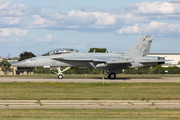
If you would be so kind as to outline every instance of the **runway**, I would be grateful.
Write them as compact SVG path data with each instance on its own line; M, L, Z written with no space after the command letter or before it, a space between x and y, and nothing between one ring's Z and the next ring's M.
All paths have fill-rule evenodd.
M62 79L52 78L35 78L23 77L25 78L21 77L0 77L0 82L65 82L82 83L95 83L102 82L103 80L102 78L66 78ZM178 77L164 77L162 78L119 78L112 80L105 78L104 81L106 84L106 82L109 83L116 83L133 82L180 82L180 78Z
M135 109L152 108L180 108L180 100L148 100L150 101L144 100L145 101L139 100L38 100L40 101L34 100L0 100L0 109L27 109L44 108L42 109L49 108L65 108L84 109L103 109L101 108L110 109Z

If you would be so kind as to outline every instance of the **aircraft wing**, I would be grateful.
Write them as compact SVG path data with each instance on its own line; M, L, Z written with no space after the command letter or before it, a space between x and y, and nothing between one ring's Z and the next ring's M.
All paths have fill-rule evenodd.
M51 58L55 60L69 61L94 61L92 59L86 58Z
M130 63L132 63L135 61L127 59L126 60L115 58L116 59L103 58L97 59L99 58L94 58L78 57L80 58L72 57L65 57L61 58L57 57L56 58L55 57L51 58L51 59L63 61L69 61L67 62L74 61L79 62L77 61L83 62L87 62L90 64L88 65L95 69L98 68L104 68L111 69L124 68L128 68Z
M97 59L99 58L95 59L82 57L83 58L78 58L66 57L62 58L56 57L57 58L53 57L51 58L55 60L71 61L80 61L95 62L99 62L109 64L118 64L131 63L135 61L131 60L127 60L117 59L113 60L103 59Z
M65 57L61 58L57 57L56 58L54 57L50 58L56 60L69 61L84 61L91 62L89 61L94 62L106 62L106 60L98 59L94 59L83 57L76 58L70 57Z

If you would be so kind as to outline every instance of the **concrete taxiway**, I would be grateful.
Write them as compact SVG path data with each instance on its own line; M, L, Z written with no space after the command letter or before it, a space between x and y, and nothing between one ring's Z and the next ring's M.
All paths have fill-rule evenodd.
M0 100L0 109L25 109L44 108L70 108L81 109L85 108L98 109L104 108L109 109L121 109L119 108L126 109L133 109L154 108L180 108L180 100L148 100L150 101L144 100L145 101L139 100L37 100Z
M82 83L91 83L96 82L94 83L101 82L102 82L102 78L66 78L62 79L52 78L34 78L24 77L26 78L20 77L0 77L0 82L70 82L77 83L75 82ZM178 77L165 77L163 78L119 78L112 80L105 78L104 81L110 83L114 83L114 82L118 83L121 82L119 83L128 82L180 82L180 78Z

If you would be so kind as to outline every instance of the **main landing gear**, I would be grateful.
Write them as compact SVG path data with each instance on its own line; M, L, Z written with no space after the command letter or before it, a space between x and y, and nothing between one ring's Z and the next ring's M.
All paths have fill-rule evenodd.
M114 71L112 70L103 70L103 74L105 75L110 79L116 79L116 75Z
M70 68L71 67L68 67L63 70L62 71L60 67L57 68L58 72L59 73L52 71L53 72L58 75L58 79L63 79L63 72L64 72Z
M116 74L114 73L110 73L108 76L109 79L116 79Z

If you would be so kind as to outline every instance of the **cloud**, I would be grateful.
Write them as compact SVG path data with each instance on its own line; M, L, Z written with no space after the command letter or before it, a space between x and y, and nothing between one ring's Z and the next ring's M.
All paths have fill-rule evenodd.
M138 17L133 14L127 13L129 14L123 14L119 15L115 18L117 18L117 23L115 24L119 24L117 25L122 24L123 26L126 25L130 25L134 24L138 22L139 23L149 22L149 20L145 17Z
M33 15L32 21L29 23L27 23L29 28L37 28L44 27L44 28L48 27L52 27L57 23L55 21L51 21L45 18L42 18L38 15Z
M96 11L98 12L83 12L78 10L75 10L71 11L66 14L63 14L65 15L60 18L66 18L63 20L68 20L68 22L79 24L84 24L89 23L93 25L93 24L96 25L111 25L115 24L116 20L115 15L111 15L107 13L100 12Z
M53 13L49 11L44 11L44 9L41 13L41 17L45 18L50 21L49 22L49 23L53 23L54 21L54 25L52 24L47 27L47 29L66 30L80 30L87 31L93 29L101 29L106 27L111 26L116 24L116 15L111 15L107 13L99 12L84 12L77 10L75 10L68 12Z
M4 37L17 36L24 36L28 34L29 32L29 30L24 29L10 28L2 28L4 29L0 29L0 37Z
M180 0L168 0L168 2L173 3L180 3Z
M22 17L0 17L0 27L8 27L9 26L10 27L11 26L20 24L21 18Z
M0 0L0 16L8 17L11 16L11 17L14 16L21 16L28 15L34 13L38 13L36 12L40 9L39 8L31 6L26 5L22 3L13 3L12 1L6 0L7 1L3 0Z
M42 42L50 42L58 40L57 39L57 37L52 35L53 34L47 34L47 35L39 37L40 38L36 38L37 41Z
M10 32L6 28L12 28L19 30L26 30L24 34L27 32L28 33L26 29L35 29L37 28L53 30L73 30L91 32L115 32L119 34L128 34L153 33L153 31L159 32L161 34L168 32L174 34L174 33L179 34L178 24L171 24L156 22L157 19L165 20L167 19L180 20L180 6L179 8L180 3L160 2L159 1L155 2L149 2L135 3L127 4L125 8L128 11L117 13L111 9L103 8L98 8L99 10L98 12L96 8L90 6L86 9L87 8L80 8L83 10L74 10L67 12L51 12L50 10L46 10L31 6L26 5L22 3L14 3L8 0L4 1L0 0L0 27L1 31L0 36L17 36L18 34L14 32L16 31ZM48 42L52 41L52 35L48 33L48 35L37 38L38 41L44 41ZM53 6L57 4L53 3L49 6ZM15 13L9 14L17 10L17 14ZM167 28L175 29L174 31ZM1 14L2 11L5 14ZM142 29L146 27L146 30ZM25 29L18 29L23 28ZM136 14L142 14L141 15Z
M38 28L54 30L69 30L86 31L90 31L94 32L101 31L113 31L117 30L117 26L121 27L125 25L132 25L136 23L137 22L147 22L147 18L146 20L145 17L138 17L134 15L129 13L127 14L118 14L112 10L109 10L112 12L109 12L107 8L98 8L101 10L97 11L93 10L94 11L88 11L74 10L67 12L60 12L58 13L49 11L49 10L40 9L36 7L26 5L22 3L14 3L8 0L7 1L3 1L1 0L0 3L1 3L0 8L3 11L0 11L5 13L1 14L0 12L0 28L10 28L14 27L19 28L27 28L31 29ZM55 5L56 4L51 4L51 6ZM16 11L18 13L12 13Z
M161 22L157 22L153 21L148 24L140 24L138 23L133 26L126 26L121 29L117 30L116 33L119 34L150 34L165 35L170 35L168 34L175 35L180 35L180 24L169 24Z
M162 2L158 1L156 2L147 2L137 3L133 3L127 4L125 8L127 9L125 10L130 10L136 14L148 14L152 15L153 14L157 15L162 14L180 14L180 3L176 3Z
M110 14L119 14L123 12L122 8L108 9L110 8L102 7L96 8L92 6L86 5L88 6L84 6L78 7L78 10L85 12L98 12L96 11L101 12L102 12Z
M56 22L53 26L49 26L50 28L57 29L70 29L87 31L90 30L96 31L97 30L105 30L110 31L114 30L119 26L129 25L133 24L137 22L150 22L144 17L138 17L134 15L129 13L127 14L108 14L110 13L95 11L97 12L84 12L79 10L75 10L68 12L52 13L49 11L44 11L44 9L41 13L41 17L48 19L49 21L53 21Z
M97 20L95 24L96 25L114 25L116 22L116 15L110 15L107 13L101 13L97 12L92 14L96 15L95 16Z
M116 18L114 17L117 15L111 15L107 13L97 11L95 12L85 12L78 10L73 10L69 12L51 13L53 12L42 10L41 12L41 16L45 18L49 18L49 20L53 20L57 22L60 26L60 24L65 25L69 24L70 25L84 25L82 24L87 25L111 25L115 23L116 22Z

